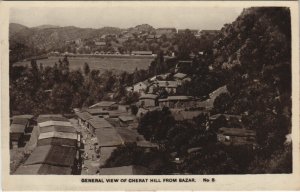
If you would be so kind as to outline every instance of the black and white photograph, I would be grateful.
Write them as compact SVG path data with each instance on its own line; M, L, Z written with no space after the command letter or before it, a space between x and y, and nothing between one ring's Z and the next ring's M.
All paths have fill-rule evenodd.
M13 7L9 9L8 39L9 57L8 88L9 100L1 102L8 102L9 138L6 145L9 152L9 175L77 175L86 176L137 175L170 175L200 176L211 175L261 175L294 174L293 154L293 146L292 119L293 115L292 80L292 32L291 7L287 6L247 6L242 3L237 6L216 6L202 7L187 3L183 6L150 6L142 6L142 2L137 2L135 7L132 3L109 4L105 6L59 7L36 6L28 7ZM183 182L194 182L192 178ZM156 182L168 182L163 179Z

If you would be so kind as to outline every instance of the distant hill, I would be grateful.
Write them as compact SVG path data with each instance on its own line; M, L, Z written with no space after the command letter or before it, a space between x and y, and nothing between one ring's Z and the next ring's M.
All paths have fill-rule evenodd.
M42 29L55 28L59 28L59 26L53 25L39 25L41 26L34 27L32 28L38 29Z
M9 28L9 35L14 35L14 34L19 32L23 30L29 28L25 26L20 24L14 23L10 23Z

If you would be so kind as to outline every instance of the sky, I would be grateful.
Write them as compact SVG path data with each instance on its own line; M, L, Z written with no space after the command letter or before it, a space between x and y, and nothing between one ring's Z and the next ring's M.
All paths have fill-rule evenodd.
M151 4L143 5L144 4L136 5L124 4L116 5L106 4L102 6L84 7L62 7L58 8L48 7L18 8L12 8L10 14L10 22L17 23L30 27L44 25L73 26L85 28L99 28L108 26L113 27L126 28L133 27L140 24L149 24L155 28L164 27L174 27L178 29L216 29L221 29L224 24L233 22L242 11L243 7L203 7L187 4L184 6L159 6Z

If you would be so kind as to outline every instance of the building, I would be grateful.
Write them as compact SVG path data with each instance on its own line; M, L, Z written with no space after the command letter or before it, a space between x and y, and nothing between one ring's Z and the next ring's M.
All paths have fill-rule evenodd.
M236 145L234 146L241 145L256 145L256 134L254 130L247 129L243 128L231 128L221 127L223 128L219 128L217 136L219 142L226 145Z
M26 141L25 136L26 132L31 132L33 127L33 116L31 115L20 115L12 117L12 119L10 127L10 148L15 148L23 146L25 139Z
M158 81L152 86L157 86L158 88L162 88L166 90L169 94L175 94L177 91L177 89L180 84L180 82L176 81Z
M178 108L189 108L194 106L194 99L190 96L168 96L167 98L163 99L159 99L159 106L161 107Z
M126 88L127 91L132 92L136 92L141 94L146 92L145 91L147 90L147 87L151 84L147 81L142 81L144 82L139 82L135 84L132 86Z
M95 116L104 117L108 117L109 113L107 110L103 110L102 108L88 108L90 109L85 109L85 112L88 112L90 116Z
M151 57L153 53L151 52L153 51L132 51L131 54L134 55L151 55Z
M95 45L98 46L102 46L100 47L106 46L106 42L104 41L95 41Z
M120 115L119 118L120 122L126 125L128 125L136 122L137 119L136 118L134 115Z
M158 96L154 94L145 94L141 96L140 95L139 102L139 106L144 107L154 107L158 105L158 99L157 101Z
M101 129L105 128L106 129L113 128L113 127L108 121L103 118L96 117L92 117L94 118L87 120L88 126L88 128L92 134L95 134L96 130L97 129Z

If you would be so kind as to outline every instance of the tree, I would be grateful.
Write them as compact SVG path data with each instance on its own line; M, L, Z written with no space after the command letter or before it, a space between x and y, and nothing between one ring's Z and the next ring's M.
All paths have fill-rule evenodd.
M88 63L85 62L84 65L84 73L87 77L90 72L90 68L88 64Z

